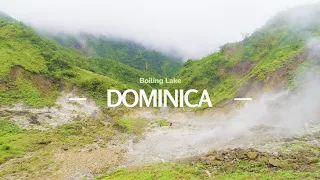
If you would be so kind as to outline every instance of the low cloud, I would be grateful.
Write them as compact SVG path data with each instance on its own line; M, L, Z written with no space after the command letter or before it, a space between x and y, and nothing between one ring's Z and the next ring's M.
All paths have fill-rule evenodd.
M63 0L46 1L38 0L2 0L0 3L1 10L9 14L15 18L41 30L60 31L71 33L82 31L116 37L135 41L156 50L182 57L185 59L191 58L196 59L204 56L219 49L220 46L228 42L238 41L242 39L242 34L246 33L250 33L261 26L271 17L280 11L299 4L304 4L316 1L314 0L271 0L267 1L245 0L241 1L235 0L214 1L206 0L193 1L189 0L178 0L174 1L164 0L138 0L134 1L126 0L71 0L67 1Z

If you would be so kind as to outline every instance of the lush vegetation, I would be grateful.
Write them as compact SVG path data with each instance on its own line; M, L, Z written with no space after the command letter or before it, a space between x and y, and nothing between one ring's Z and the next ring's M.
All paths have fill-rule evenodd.
M106 102L107 89L117 89L121 91L129 88L136 89L143 88L147 90L158 85L142 84L138 83L140 77L151 77L149 76L159 77L159 75L149 72L141 71L111 59L86 57L80 52L74 49L64 48L60 47L56 42L40 36L32 29L19 22L13 21L0 21L0 63L2 64L0 70L0 92L1 104L11 105L19 102L23 102L28 105L35 107L49 106L54 105L55 100L58 95L60 90L67 84L75 85L80 88L81 92L95 99L99 105L104 105Z
M161 127L165 126L169 126L170 124L170 122L168 120L164 119L160 119L156 121L156 124Z
M139 45L132 42L114 39L107 38L103 36L95 36L87 34L82 33L77 36L70 36L62 34L51 36L64 47L75 48L79 50L89 57L102 57L99 61L100 64L108 65L111 60L115 60L134 68L140 70L148 72L152 72L162 76L170 77L174 75L180 69L182 62L176 59L171 58L161 54L155 51L146 49Z
M305 55L305 44L307 43L306 32L299 31L295 31L286 23L279 25L277 21L272 21L251 35L240 42L223 45L220 51L212 54L200 60L191 61L187 61L177 76L182 79L182 87L185 89L195 88L196 89L208 89L212 102L216 105L220 103L226 102L239 94L243 87L252 85L254 83L259 83L262 85L261 89L265 84L276 87L276 83L283 81L290 81L295 74L294 73L307 58ZM277 82L267 82L269 77L277 75L282 68L287 68L283 74L279 75ZM305 31L314 32L317 28L307 30ZM251 90L250 87L244 92L247 93ZM198 99L200 95L191 98ZM177 88L178 86L172 87Z
M56 85L45 80L44 76L34 76L30 73L18 67L13 70L15 73L13 81L6 82L6 87L0 90L0 94L1 104L5 104L12 105L20 101L21 101L29 105L34 107L53 106L55 101L59 94L59 92L57 89L58 84ZM13 76L10 77L13 78Z
M159 86L140 84L136 81L141 77L151 77L172 76L180 69L180 63L153 51L147 50L133 43L111 40L104 37L95 37L88 35L82 35L86 43L81 43L78 38L58 36L54 37L64 48L54 41L40 36L35 31L21 23L0 14L0 87L0 105L11 105L21 102L33 107L53 106L61 90L70 87L77 86L80 93L92 98L101 106L105 105L107 90L112 89L124 90L130 88L136 89L140 88L147 89L155 88ZM297 74L302 73L310 66L305 55L305 45L310 34L320 36L320 26L309 26L305 29L295 29L288 22L272 20L243 41L222 46L220 51L212 54L200 60L186 62L176 77L182 79L182 84L170 86L171 89L208 89L211 99L215 105L226 102L241 93L247 94L252 89L251 85L258 82L262 87L286 80L289 87L295 87L292 77ZM30 152L38 152L38 154L22 162L6 166L0 173L0 177L17 172L34 173L44 168L48 168L48 164L53 162L52 151L58 147L64 149L91 144L96 139L102 140L102 146L108 142L115 133L115 128L125 133L138 136L142 134L148 125L145 119L117 118L112 120L112 125L106 125L97 120L91 119L71 123L43 131L34 129L28 130L22 129L9 120L0 119L0 165L10 159L23 157ZM139 167L131 167L119 169L108 174L97 177L97 179L205 179L209 177L208 172L217 179L320 179L319 170L296 170L292 159L281 159L279 167L273 167L264 159L259 160L238 160L232 164L223 162L219 168L210 166L199 161L191 163L162 163ZM319 154L319 149L303 144L294 144L281 151L302 149ZM171 123L162 119L154 122L160 126L167 126ZM319 157L305 167L319 166ZM191 96L192 101L197 101L199 96ZM271 77L276 77L275 82L270 82ZM243 92L245 86L250 86Z
M152 77L171 76L178 71L180 63L173 61L167 57L155 52L147 50L133 43L108 39L104 37L96 37L86 34L81 34L77 37L58 35L53 37L66 48L61 47L55 42L40 36L30 28L18 22L12 21L2 21L0 25L0 61L2 65L0 69L0 96L2 104L12 104L22 101L31 106L38 107L52 105L57 95L58 87L52 86L43 93L41 85L34 76L38 74L44 75L53 84L59 84L60 88L66 83L73 84L81 88L81 92L97 100L99 105L105 105L107 89L118 89L122 91L129 88L137 89L141 88L145 89L158 88L158 84L142 84L138 83L140 77ZM168 89L207 89L214 105L227 102L237 95L244 95L252 89L251 85L257 83L263 86L268 83L271 88L280 81L288 81L287 86L295 87L292 78L306 59L305 52L305 46L308 34L316 35L319 31L318 25L307 29L294 29L286 22L272 20L243 41L222 46L220 51L198 60L186 62L176 76L182 80L182 84L169 85ZM29 78L21 77L11 71L17 66L21 67L30 73ZM286 67L290 67L273 82L269 82L270 76L277 76L277 72ZM192 94L191 101L197 102L200 96L200 92L198 95Z
M131 134L138 135L142 135L142 134L146 128L147 124L147 121L144 119L123 118L115 121L115 126L120 130Z
M316 179L320 177L320 171L312 172L305 172L297 171L290 169L276 169L269 166L263 162L255 162L243 160L238 162L234 165L223 164L220 170L216 170L212 169L212 167L205 165L200 162L195 163L192 165L185 163L165 163L155 164L147 166L123 168L115 171L109 174L97 177L97 179L117 179L130 180L139 179L144 180L159 179L163 180L178 179L213 179L226 180L241 179L245 180L254 179L279 180L290 179ZM209 176L208 172L210 173L210 178Z
M204 173L200 173L200 171L188 165L178 164L165 163L161 163L159 164L155 164L150 166L136 167L121 169L115 171L108 175L101 176L96 179L101 179L118 180L116 179L131 180L137 179L146 180L157 179L161 180L182 179L203 179L200 177L204 177Z

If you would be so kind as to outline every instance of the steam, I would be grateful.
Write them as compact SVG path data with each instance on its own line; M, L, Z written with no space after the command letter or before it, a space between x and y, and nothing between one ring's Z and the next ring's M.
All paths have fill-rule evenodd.
M186 157L205 152L213 148L219 149L234 148L238 147L243 148L253 147L265 151L271 151L276 150L281 147L271 142L272 145L263 145L268 141L286 137L290 137L302 134L309 133L310 127L319 127L320 123L320 84L319 80L320 40L311 38L307 46L309 53L309 57L311 64L310 69L303 74L296 77L299 87L293 90L285 90L281 92L270 94L264 94L263 96L248 103L243 107L234 111L227 115L205 114L202 116L198 116L187 114L180 118L173 115L170 119L174 121L174 126L182 126L169 131L165 131L149 137L135 147L143 152L139 158L148 158L156 156L162 159L168 159L180 157ZM141 150L146 147L150 150L147 152Z
M313 37L313 33L320 27L320 2L319 4L302 6L290 10L279 14L271 21L266 24L269 25L273 23L279 25L289 25L290 30L298 36L305 38L306 44L305 50L308 54L307 61L305 62L308 66L308 68L297 74L294 80L295 88L291 90L286 90L271 94L266 93L259 98L247 103L242 109L235 110L227 116L221 116L215 119L224 126L218 126L211 131L212 134L207 134L207 136L211 138L214 133L214 137L224 137L229 138L233 136L240 135L249 131L253 128L261 125L275 128L276 133L282 133L285 135L292 135L296 134L305 128L316 124L320 124L320 54L320 39L316 37Z
M261 26L272 16L278 12L287 8L300 4L315 2L317 0L272 0L264 1L246 0L240 1L236 0L216 1L205 0L195 1L175 0L177 1L165 0L153 1L137 0L133 1L127 0L121 0L117 1L111 0L71 0L67 1L61 0L48 1L36 0L27 1L21 0L1 0L0 4L1 10L7 13L15 18L43 31L60 32L75 34L81 31L94 34L100 34L127 40L131 40L143 45L151 49L157 50L175 57L183 57L183 59L195 59L203 57L210 53L217 51L220 46L228 42L241 41L243 34L252 32L257 28Z
M270 151L277 150L277 144L272 141L284 137L291 137L296 135L309 133L310 127L320 127L320 83L319 79L320 67L320 39L312 36L315 29L314 27L320 27L318 20L317 11L320 11L319 5L314 10L312 6L307 6L310 7L299 11L298 15L288 12L284 15L279 16L287 26L289 21L291 30L299 34L305 32L303 35L306 45L305 50L308 55L309 69L302 73L300 73L294 78L294 82L297 87L293 89L272 93L267 93L238 109L232 110L231 114L223 115L217 115L214 111L212 116L210 112L201 116L186 112L180 114L164 112L166 118L173 122L173 129L159 129L147 135L145 139L134 145L132 152L138 159L138 161L161 160L168 160L181 157L191 156L208 151L213 148L221 149L241 147L243 148L252 147L262 150ZM309 12L312 8L314 12ZM276 19L276 21L281 21L281 19ZM272 140L267 145L268 140ZM301 16L305 18L301 20Z
M292 135L296 134L306 127L320 123L320 83L319 79L320 49L320 39L310 39L307 47L309 51L309 57L311 64L309 70L302 75L297 75L295 83L299 85L299 87L293 90L288 90L272 94L265 94L259 99L257 99L252 102L248 103L242 108L233 112L227 116L222 116L217 119L218 124L223 124L222 126L218 126L212 129L210 133L205 133L207 138L212 137L229 138L235 136L240 135L249 131L253 128L261 125L269 127L275 128L275 133L284 133L284 135Z
M272 152L282 147L272 141L279 139L309 133L310 127L319 127L320 121L320 85L318 77L319 69L315 64L319 63L320 40L312 39L309 44L310 58L312 58L312 66L309 71L300 77L297 77L299 83L303 82L297 89L284 91L272 94L265 94L259 99L255 99L241 108L227 115L216 115L212 116L210 113L200 116L184 112L180 115L176 113L168 113L168 111L163 111L163 118L167 118L174 123L172 129L159 129L147 135L146 138L132 147L130 153L135 157L134 162L145 162L176 159L195 155L206 152L212 149L243 148L253 147L259 150Z
M312 32L309 30L305 37L306 45L305 50L308 54L307 61L309 64L309 68L295 77L294 82L297 87L293 89L272 93L266 93L260 97L248 103L241 108L232 110L231 114L222 115L212 112L207 112L200 116L187 112L182 113L163 111L163 117L173 122L173 127L169 129L160 128L147 134L145 139L132 146L130 153L134 158L134 162L150 162L176 159L195 155L207 152L212 149L243 148L247 148L252 147L262 151L274 152L279 150L282 146L284 142L281 138L288 138L307 134L311 134L313 130L319 131L320 125L320 83L319 79L320 67L320 39L311 36ZM292 22L291 26L292 30L302 29L298 24ZM149 114L145 118L151 118ZM309 16L311 19L316 17Z

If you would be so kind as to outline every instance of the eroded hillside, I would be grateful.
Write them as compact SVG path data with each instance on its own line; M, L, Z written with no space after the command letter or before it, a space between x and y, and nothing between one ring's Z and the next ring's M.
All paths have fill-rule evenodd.
M319 123L320 91L319 77L320 23L316 20L320 12L319 5L296 8L278 15L272 19L264 26L240 42L225 44L219 51L199 60L188 60L176 76L183 83L165 87L171 89L207 89L215 108L202 107L203 112L198 109L148 108L132 109L120 107L116 108L105 108L107 89L145 89L160 88L155 84L139 84L138 77L161 77L161 75L171 75L177 70L175 64L169 72L164 71L170 65L164 60L154 64L158 68L148 70L148 61L139 62L144 53L128 53L125 44L94 39L87 47L69 39L64 42L69 48L62 47L54 41L38 35L32 28L14 20L0 22L0 113L0 177L4 179L92 179L250 179L319 179ZM254 101L238 106L231 106L234 97L253 97ZM85 102L69 102L68 97L87 97ZM125 48L118 52L114 52L114 47L118 45ZM129 59L134 55L134 61L126 64L121 62ZM88 46L96 50L95 54L89 54ZM192 100L197 101L198 96L192 96ZM154 54L146 57L151 58L159 55Z

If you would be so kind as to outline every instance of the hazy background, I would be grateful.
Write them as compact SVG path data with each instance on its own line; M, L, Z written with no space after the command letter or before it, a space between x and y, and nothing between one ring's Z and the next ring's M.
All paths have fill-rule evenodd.
M192 59L200 58L208 54L217 50L222 45L228 42L232 42L241 40L244 34L253 32L257 28L261 26L270 18L280 11L285 10L293 6L318 2L317 0L219 0L156 0L67 0L0 0L0 10L27 24L39 29L57 32L62 31L69 33L75 33L81 31L92 33L100 33L109 36L114 36L138 42L152 49L183 57L183 59L194 58Z

